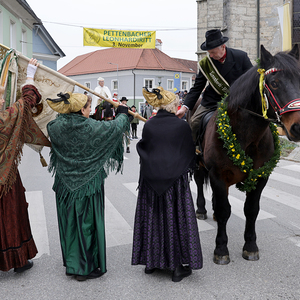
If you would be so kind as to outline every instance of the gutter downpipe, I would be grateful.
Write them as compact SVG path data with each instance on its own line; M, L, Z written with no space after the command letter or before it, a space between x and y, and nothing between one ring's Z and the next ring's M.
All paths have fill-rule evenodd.
M257 0L257 58L261 57L260 56L260 0Z
M135 103L136 105L135 98L135 83L136 85L135 79L135 75L136 75L133 71L135 70L132 70L132 72L134 76L134 85L133 90L134 88L134 94L133 92L134 96L134 106L136 106Z

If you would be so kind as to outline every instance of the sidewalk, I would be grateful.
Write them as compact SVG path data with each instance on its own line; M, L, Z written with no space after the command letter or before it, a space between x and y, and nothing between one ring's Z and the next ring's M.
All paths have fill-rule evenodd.
M297 162L300 162L300 142L296 142L298 143L294 143L298 145L299 146L295 148L288 156L283 158L283 159ZM285 136L281 136L279 137L283 137L287 139Z

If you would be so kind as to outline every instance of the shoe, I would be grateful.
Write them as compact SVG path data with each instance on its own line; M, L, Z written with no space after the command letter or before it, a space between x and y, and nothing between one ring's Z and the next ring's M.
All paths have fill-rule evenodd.
M192 271L190 267L189 266L185 266L179 265L180 266L176 267L175 271L173 271L172 280L174 282L179 282L184 278L192 274Z
M75 277L77 281L86 281L87 277L88 276L80 275L76 275Z
M196 211L196 218L200 220L206 220L207 219L207 215L205 212L204 214L198 213Z
M88 279L92 279L97 278L103 275L104 273L99 270L100 269L96 269L93 271L88 275L87 276Z
M29 259L27 264L22 267L16 268L14 268L14 272L19 273L21 273L31 268L32 268L33 264L33 261Z
M126 152L126 153L130 153L130 150L128 146Z
M76 277L75 277L77 281L84 281L88 279L93 279L98 278L104 274L104 273L99 270L100 269L96 269L93 271L88 275L76 275Z
M152 274L156 269L157 268L149 269L145 268L145 273L148 274Z

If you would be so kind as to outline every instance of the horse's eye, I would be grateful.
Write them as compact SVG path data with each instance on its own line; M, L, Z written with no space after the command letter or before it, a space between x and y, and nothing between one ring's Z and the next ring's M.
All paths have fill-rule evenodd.
M272 82L270 84L273 89L277 89L279 85L278 82L274 81L270 81Z

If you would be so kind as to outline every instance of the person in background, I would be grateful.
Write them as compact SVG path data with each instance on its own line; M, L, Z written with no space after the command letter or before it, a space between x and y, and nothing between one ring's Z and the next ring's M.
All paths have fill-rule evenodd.
M98 81L98 85L95 89L94 91L104 97L111 100L112 98L111 92L110 91L108 87L104 85L104 78L100 77L96 80ZM101 110L103 109L102 107L105 102L103 99L95 95L93 95L91 107L91 114L94 115L95 113L96 107L100 106Z
M172 271L172 282L178 282L192 273L192 269L201 269L203 260L197 223L192 196L189 185L189 173L194 167L195 148L189 125L175 116L177 110L178 102L174 93L165 91L161 86L150 92L144 88L143 95L152 106L158 108L157 115L145 123L142 134L142 138L137 144L137 149L140 159L140 168L139 189L135 217L132 256L132 265L145 265L145 274L151 274L159 269Z
M126 149L126 153L130 153L130 146L129 148L130 142L130 131L128 131L124 133L124 143L127 145ZM127 104L128 100L127 98L123 96L120 100L120 103L125 106L129 108Z
M132 140L133 139L138 139L137 134L137 125L139 124L139 120L138 118L134 118L131 122ZM133 106L131 106L131 111L136 112L136 108L133 104Z
M91 102L86 95L68 92L64 94L60 93L58 99L47 99L49 106L60 114L56 119L48 123L47 128L52 145L49 171L55 175L53 190L55 191L60 239L64 266L66 267L66 276L74 276L79 281L97 278L107 272L106 259L105 227L104 216L104 180L113 169L117 172L122 171L123 159L123 133L129 130L131 120L128 116L128 108L122 105L118 107L116 119L109 122L100 122L90 118Z
M144 107L142 116L146 119L149 119L152 115L153 111L153 107L146 101Z
M24 143L51 147L51 144L36 124L32 117L31 109L41 101L41 96L35 86L34 77L38 64L36 59L30 59L27 69L27 79L25 84L22 88L22 94L21 98L5 110L0 112L0 204L0 271L8 271L13 268L15 272L20 273L29 269L34 265L31 259L35 257L38 251L32 235L28 213L28 204L26 200L25 192L18 169ZM0 111L5 102L3 98L5 90L0 85Z

